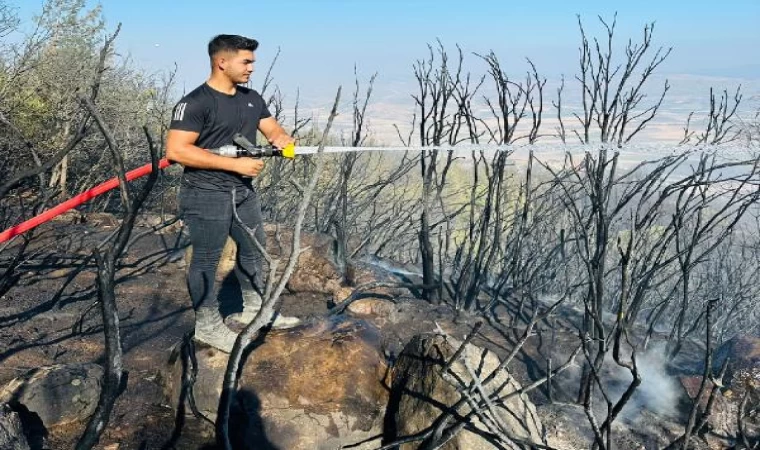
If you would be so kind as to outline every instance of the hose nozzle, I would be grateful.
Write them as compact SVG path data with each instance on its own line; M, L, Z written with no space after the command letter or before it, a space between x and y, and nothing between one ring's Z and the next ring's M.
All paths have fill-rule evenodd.
M289 144L280 151L282 157L290 159L294 159L295 157L295 145L293 144Z
M263 148L255 145L249 141L246 137L239 133L237 133L233 138L233 142L247 153L247 155L255 158L277 156L292 159L295 157L295 148L294 144L290 144L282 149L278 149L271 147L265 147Z

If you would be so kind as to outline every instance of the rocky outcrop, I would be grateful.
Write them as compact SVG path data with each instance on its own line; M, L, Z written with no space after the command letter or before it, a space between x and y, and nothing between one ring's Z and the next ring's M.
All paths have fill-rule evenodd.
M15 408L20 407L39 417L45 428L86 421L95 410L99 397L103 368L95 364L71 364L50 366L31 370L25 374L10 381L0 392L0 403L6 403Z
M0 404L0 449L7 450L31 450L24 433L22 424L18 414L11 409L7 404Z
M488 432L488 427L475 415L468 414L472 411L467 401L461 402L460 386L470 386L473 380L467 367L474 371L479 378L484 379L499 366L499 358L491 352L468 344L461 357L451 367L451 377L445 378L442 374L444 366L451 360L460 344L441 335L417 335L403 350L393 370L393 378L389 413L394 418L387 431L389 439L394 440L413 435L427 429L443 414L456 408L456 414L462 417L470 416L471 425L476 431L463 429L450 441L441 448L447 450L482 450L498 448L482 436ZM494 409L505 434L514 438L535 443L542 443L542 426L534 405L523 395L508 396L521 389L520 384L512 378L507 371L501 370L492 381L483 386L488 395L496 393L505 401L494 404ZM410 450L418 447L418 442L401 445L401 450Z
M376 448L388 399L385 378L389 369L380 349L380 334L374 326L361 320L344 317L322 320L295 329L269 332L261 343L247 356L241 373L231 429L235 431L236 449L260 448L297 450L330 449L366 441L359 449ZM195 348L197 374L193 392L196 406L204 414L215 419L228 354L201 346ZM180 395L183 365L176 350L163 374L167 396L172 406L176 406Z

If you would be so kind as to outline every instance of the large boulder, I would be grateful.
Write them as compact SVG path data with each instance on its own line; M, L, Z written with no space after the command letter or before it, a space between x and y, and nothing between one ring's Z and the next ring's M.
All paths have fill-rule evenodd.
M30 447L24 433L22 424L19 415L15 412L6 404L0 404L0 449L7 450L29 450Z
M261 448L297 450L330 449L366 441L359 449L376 448L382 429L384 413L388 400L386 379L388 367L380 347L379 331L367 322L344 317L325 319L294 329L269 332L247 357L242 368L233 416L234 439L240 449ZM193 391L196 407L204 414L215 420L228 355L211 348L198 346L194 350L197 363L197 373ZM163 375L167 395L172 406L176 406L180 397L183 364L176 349Z
M96 364L71 364L43 367L31 370L23 375L12 380L0 391L0 403L7 403L15 409L22 408L39 417L44 427L48 429L52 427L85 421L93 414L99 399L103 368Z
M394 440L413 435L429 428L445 411L449 411L461 401L461 386L470 386L473 379L466 367L471 368L482 381L500 365L498 357L490 351L468 344L461 356L450 368L451 377L444 377L442 373L445 366L452 358L460 345L456 340L437 334L415 336L402 352L394 368L389 414L393 416L393 422L387 430L388 439ZM504 402L495 402L494 409L508 436L535 443L542 443L543 428L534 405L523 395L506 396L521 389L521 385L502 369L490 383L484 384L483 388L488 395L497 393ZM471 425L476 431L464 429L441 448L445 450L487 450L499 448L488 441L481 435L490 431L475 415L471 415ZM455 411L461 417L466 417L472 410L467 402L462 402ZM418 447L419 442L401 445L401 450L410 450Z

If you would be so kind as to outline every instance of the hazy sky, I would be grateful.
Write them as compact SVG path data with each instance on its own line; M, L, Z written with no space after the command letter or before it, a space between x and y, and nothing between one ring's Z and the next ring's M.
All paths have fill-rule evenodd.
M439 38L451 51L457 43L467 52L485 53L493 49L508 70L518 75L525 71L525 56L531 57L544 77L556 79L562 74L571 79L577 71L577 50L579 39L576 14L581 14L588 34L601 36L597 14L609 20L617 10L619 43L628 38L640 38L644 23L656 21L654 46L674 47L672 54L658 72L663 75L690 75L681 79L722 80L749 85L748 96L756 95L760 76L760 0L625 0L535 0L523 2L488 0L453 1L443 0L273 0L262 2L135 0L100 0L110 30L122 21L122 33L116 44L121 52L130 54L136 63L151 71L163 71L178 63L180 80L188 90L204 81L208 73L206 44L213 35L220 33L244 34L261 41L254 84L260 83L278 47L282 52L275 71L275 79L284 89L293 92L299 86L305 98L320 99L330 97L340 83L349 88L355 63L363 79L378 71L377 90L392 98L393 89L410 92L413 61L426 56L428 44ZM40 10L43 0L15 0L25 18ZM473 72L483 73L483 63L468 55Z
M598 0L537 0L521 2L474 0L466 1L428 0L302 0L238 1L100 0L110 27L122 21L123 30L119 45L138 60L158 69L179 62L185 78L200 80L206 75L205 43L215 34L224 32L248 35L261 41L260 61L266 64L279 46L282 50L280 78L297 81L314 77L325 81L337 73L351 72L354 62L365 72L377 71L393 77L408 74L413 60L424 56L427 43L439 38L447 45L460 44L469 51L486 52L491 49L504 58L520 62L528 55L548 74L574 71L578 35L575 14L580 14L591 31L597 29L596 15L608 18L617 10L620 37L639 36L642 24L656 20L655 39L660 44L674 47L674 54L663 68L663 72L749 77L760 77L760 0L640 0L636 1ZM10 0L20 5L25 16L40 9L43 0Z

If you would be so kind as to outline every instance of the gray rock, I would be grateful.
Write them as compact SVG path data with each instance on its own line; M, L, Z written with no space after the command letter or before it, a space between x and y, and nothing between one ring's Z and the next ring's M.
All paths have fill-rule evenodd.
M103 375L103 368L95 364L73 364L69 365L55 365L31 370L25 374L10 381L0 392L0 403L7 403L11 405L22 405L32 413L38 415L43 425L47 428L85 420L91 416L96 407L100 393L101 380Z
M29 450L30 448L25 435L24 435L21 421L18 415L5 403L0 406L0 449L7 450Z
M442 376L442 369L459 347L460 343L440 335L417 335L403 350L394 368L389 414L393 414L395 421L395 430L386 430L393 440L413 435L429 428L446 410L450 410L461 398L458 384L469 386L473 380L463 362L459 359L452 365L453 377L461 381L454 384ZM510 376L506 370L501 370L491 382L482 386L489 395L498 391L500 398L505 399L502 404L496 404L494 408L508 436L535 443L543 443L543 428L534 405L523 395L516 395L506 399L508 395L521 389L520 384ZM497 356L491 352L468 344L462 356L482 381L497 368L500 362ZM483 438L481 434L464 429L441 448L445 450L487 450L499 448ZM490 431L476 416L471 415L471 426L482 432ZM457 413L464 418L471 410L469 403L465 402L457 408ZM418 447L419 442L401 445L401 450L410 450Z

